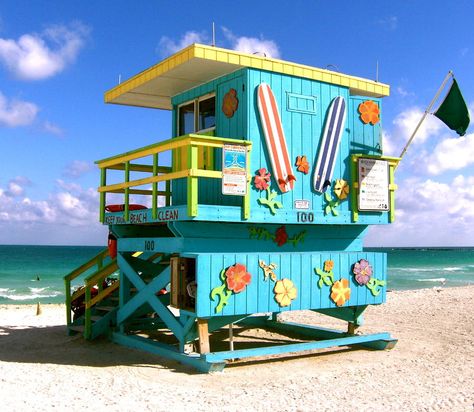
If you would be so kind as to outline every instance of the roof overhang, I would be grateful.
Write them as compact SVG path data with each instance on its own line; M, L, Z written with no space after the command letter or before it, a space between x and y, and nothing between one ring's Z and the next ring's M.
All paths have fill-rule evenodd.
M178 94L245 67L258 69L320 81L349 88L351 94L372 97L383 97L389 95L389 86L381 83L336 72L235 51L197 44L193 44L159 63L123 82L105 93L105 102L109 103L172 110L171 98Z

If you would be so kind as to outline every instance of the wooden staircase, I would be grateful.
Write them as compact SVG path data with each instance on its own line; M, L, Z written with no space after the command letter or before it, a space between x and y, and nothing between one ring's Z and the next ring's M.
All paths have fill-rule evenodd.
M68 333L72 334L81 333L85 339L91 340L103 335L109 335L116 324L116 317L120 300L120 280L118 276L119 267L116 259L110 259L107 247L105 249L88 261L64 277L66 293L66 313ZM147 284L163 271L170 264L169 260L170 256L159 253L156 253L145 259L134 259L141 278ZM136 314L136 318L130 324L130 329L135 329L143 327L144 323L139 321L141 317L152 317L153 310L149 308L143 308ZM72 290L71 286L72 281L80 277L83 277L83 284ZM127 301L131 297L139 291L128 288ZM167 304L170 297L163 295L159 298ZM132 255L140 255L139 251ZM156 324L158 320L155 321L149 324Z

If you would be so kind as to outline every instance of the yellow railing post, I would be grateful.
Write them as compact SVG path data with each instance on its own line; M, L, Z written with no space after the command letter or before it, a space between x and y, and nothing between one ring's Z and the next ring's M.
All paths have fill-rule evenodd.
M155 219L157 218L157 193L158 183L153 181L152 186L152 218ZM154 153L156 154L153 154L153 177L156 177L158 173L158 153Z
M100 222L104 224L105 216L106 196L106 192L101 192L100 195ZM101 168L101 172L100 183L101 187L106 185L106 168Z
M196 176L196 172L198 168L198 147L191 143L188 147L188 163L189 175L187 178L187 206L188 216L193 217L197 216L198 212L198 177Z
M66 316L67 326L70 326L72 322L71 321L71 282L69 278L65 278L65 283L66 303Z
M125 196L124 219L129 222L129 198L130 188L127 186L125 189ZM125 183L128 183L130 180L130 162L128 161L126 162L125 163Z
M91 286L87 284L86 283L85 290L85 311L84 332L84 337L88 340L91 336L91 328L92 324L91 311L90 305L91 297Z

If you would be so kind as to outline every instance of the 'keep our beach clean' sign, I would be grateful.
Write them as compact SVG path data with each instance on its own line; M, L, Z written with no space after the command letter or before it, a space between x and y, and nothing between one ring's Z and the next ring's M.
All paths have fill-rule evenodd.
M387 161L367 158L359 158L358 163L359 189L358 204L359 211L387 211L390 209L389 194L389 169Z

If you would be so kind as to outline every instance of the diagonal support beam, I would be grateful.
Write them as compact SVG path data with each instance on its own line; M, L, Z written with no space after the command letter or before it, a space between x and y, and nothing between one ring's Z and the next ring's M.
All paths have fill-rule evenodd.
M137 294L118 310L117 319L118 324L122 323L133 314L136 309L145 304L148 303L166 325L181 342L184 334L183 327L165 305L156 297L156 292L163 288L166 284L170 282L170 267L167 268L153 279L149 284L145 284L133 267L133 263L119 254L117 260L120 267L124 274L129 280L138 290Z

